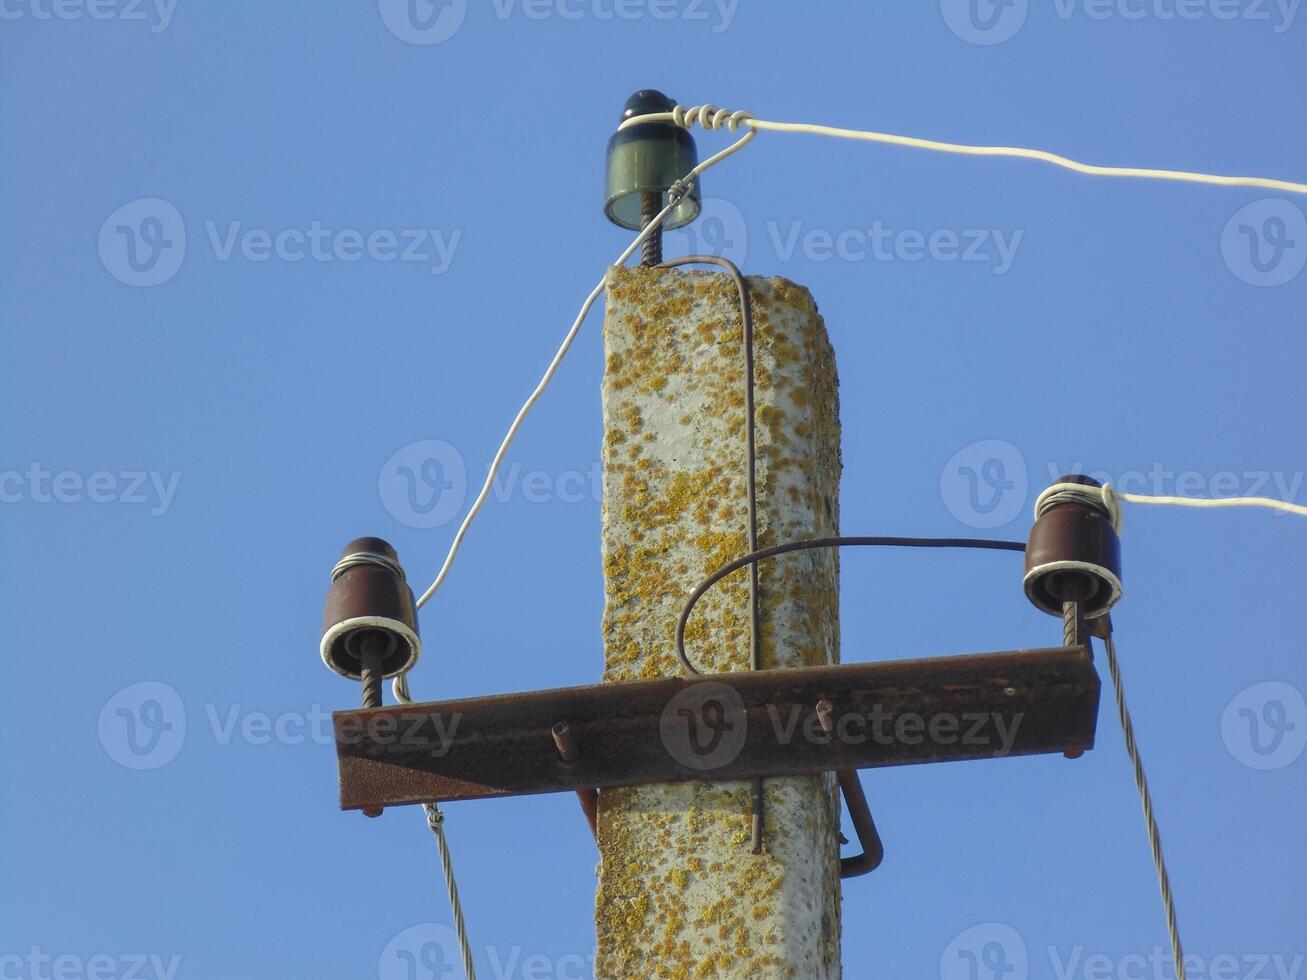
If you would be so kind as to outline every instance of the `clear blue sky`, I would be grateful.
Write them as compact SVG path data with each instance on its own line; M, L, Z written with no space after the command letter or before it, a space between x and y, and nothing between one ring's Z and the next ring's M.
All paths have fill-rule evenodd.
M594 281L628 239L601 214L603 148L627 94L644 85L777 118L1048 149L1096 162L1307 178L1305 15L1250 0L1099 4L770 3L472 2L465 16L401 4L177 0L173 5L0 0L0 325L0 538L5 637L0 976L75 976L428 978L435 960L411 973L392 942L414 924L449 922L431 840L417 810L394 810L375 822L337 811L334 750L315 734L313 714L355 704L358 691L322 668L317 651L322 594L340 547L357 533L394 541L415 582L430 579L451 537L461 464L474 482ZM1030 162L973 160L770 133L707 177L708 239L757 274L780 274L811 287L828 322L843 381L843 523L846 533L1026 535L1032 498L1057 470L1094 469L1149 493L1263 493L1306 501L1302 365L1307 353L1307 204L1255 191L1089 179ZM1115 619L1188 945L1215 975L1276 976L1261 957L1307 955L1303 594L1307 522L1263 512L1134 510L1125 520L1126 597ZM1042 758L864 773L888 853L883 869L846 887L844 957L849 977L960 977L957 936L1039 977L1074 976L1153 976L1135 960L1166 940L1123 743L1105 700L1097 749L1078 762ZM600 450L600 318L596 313L512 452L511 470L422 626L426 647L413 690L433 699L593 682L601 673L599 505L588 485ZM512 975L570 976L591 949L595 848L573 798L557 796L449 806L449 827L482 973ZM1060 627L1027 604L1013 555L848 554L844 562L844 659L915 657L1052 644ZM452 485L453 504L410 503L402 465Z

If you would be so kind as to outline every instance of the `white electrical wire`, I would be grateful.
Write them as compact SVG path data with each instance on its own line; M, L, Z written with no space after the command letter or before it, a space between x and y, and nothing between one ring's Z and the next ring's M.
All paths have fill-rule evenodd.
M492 461L487 478L479 493L457 531L441 567L433 582L416 601L419 609L430 600L446 579L465 536L488 496L506 453L527 415L549 384L578 333L588 313L604 290L606 280L600 280L584 302L580 312L537 386L515 416ZM646 236L642 236L621 257L617 264L624 263ZM659 217L664 217L676 205L672 204L663 210ZM404 674L396 678L397 685Z
M529 412L548 386L593 306L605 289L606 275L590 293L553 359L536 387L517 413L492 461L485 482L457 531L444 561L433 582L417 601L419 609L432 598L446 578L467 532L491 491L496 476L508 449ZM751 131L731 145L699 164L674 187L669 204L650 222L616 260L613 265L624 265L668 217L701 174L740 150L756 136L756 132ZM400 689L401 675L394 680L397 697Z
M1076 483L1058 483L1050 486L1040 494L1035 503L1035 517L1039 517L1055 498L1060 501L1075 500L1102 506L1119 532L1122 524L1122 513L1118 502L1202 508L1259 507L1307 517L1307 506L1273 498L1259 497L1203 498L1137 494L1116 490L1109 482L1101 487Z
M1307 517L1307 506L1297 504L1273 498L1260 497L1196 498L1173 496L1154 496L1122 492L1113 489L1112 494L1117 499L1131 503L1193 507L1198 508L1261 507Z
M734 130L743 125L752 132L769 131L817 135L867 142L872 142L960 155L1017 158L1040 161L1090 176L1140 178L1225 186L1245 186L1307 195L1307 183L1251 176L1225 176L1194 172L1144 168L1103 166L1083 163L1055 153L1031 148L961 144L869 131L841 128L815 124L782 122L758 119L750 112L721 109L707 104L688 108L677 106L670 112L644 114L624 121L618 130L650 122L670 122L687 129L698 123L708 129L720 129L725 125Z

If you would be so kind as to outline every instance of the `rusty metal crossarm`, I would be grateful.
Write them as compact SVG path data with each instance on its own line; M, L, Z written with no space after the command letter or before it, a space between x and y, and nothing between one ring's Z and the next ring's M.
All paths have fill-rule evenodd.
M713 675L692 680L670 678L338 712L334 716L343 810L691 780L730 780L888 766L1051 753L1077 755L1093 746L1100 686L1088 647L1055 649ZM563 722L574 759L567 762L553 730Z

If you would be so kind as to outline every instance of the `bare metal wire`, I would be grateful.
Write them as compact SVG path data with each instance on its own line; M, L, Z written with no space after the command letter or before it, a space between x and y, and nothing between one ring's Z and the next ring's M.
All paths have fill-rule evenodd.
M1131 761L1135 783L1140 798L1154 864L1156 869L1174 960L1174 966L1177 980L1186 980L1183 949L1178 928L1176 909L1169 876L1163 854L1159 828L1154 814L1148 782L1136 741L1132 720L1126 703L1120 669L1110 624L1103 631L1109 667L1113 682L1117 707L1127 752Z
M423 803L428 825L436 843L451 909L454 927L467 980L476 980L475 966L454 871L451 852L445 833L443 813L436 802ZM393 691L397 700L404 704L412 703L406 674L399 674L394 678Z
M444 830L444 814L435 802L423 804L428 823L436 842L440 858L447 891L450 901L455 930L460 949L460 953L467 980L476 980L476 976L473 958L452 863L452 858Z
M685 673L689 675L703 675L702 671L691 661L685 649L685 630L694 608L701 597L715 584L734 572L745 567L756 567L759 562L785 554L799 551L856 546L902 547L909 548L954 548L1024 552L1026 546L1023 542L962 538L916 538L873 536L856 536L852 537L831 537L791 542L756 550L724 565L699 584L686 601L677 625L675 641L677 655Z
M747 281L738 266L724 257L705 255L691 255L664 262L660 268L673 268L694 264L715 265L725 270L733 279L738 292L742 324L742 350L745 372L744 388L745 404L747 526L747 550L752 553L758 549L758 522L757 507L754 327L751 298ZM760 591L758 565L753 563L750 567L749 592L750 624L750 670L757 670L762 668L760 629ZM765 828L765 800L763 779L756 778L751 781L751 849L754 854L762 854Z

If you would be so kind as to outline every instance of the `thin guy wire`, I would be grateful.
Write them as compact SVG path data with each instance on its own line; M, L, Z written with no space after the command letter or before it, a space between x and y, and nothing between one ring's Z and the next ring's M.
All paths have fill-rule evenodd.
M689 675L703 675L702 671L691 662L685 650L685 632L688 621L696 603L714 584L741 568L784 554L805 550L856 546L922 548L953 548L1025 552L1026 543L986 539L952 538L916 538L873 536L855 536L851 537L832 537L792 542L767 547L728 562L705 579L691 594L684 605L677 627L675 640L677 656L685 673Z
M1121 674L1110 624L1105 632L1105 644L1109 667L1115 689L1116 703L1127 751L1132 764L1134 777L1147 827L1149 842L1160 888L1174 960L1177 980L1186 980L1183 952L1171 884L1163 855L1159 828L1155 818L1147 779L1137 745L1131 717L1125 699Z
M467 980L476 980L473 958L452 863L452 858L444 830L444 815L435 802L423 804L429 826L435 838L440 858L447 891L449 896L456 935Z
M451 852L444 829L444 815L436 802L423 803L428 825L434 836L439 855L464 969L467 980L475 980L476 975L469 939L454 871ZM395 676L393 688L397 701L406 704L411 703L406 673Z
M745 379L746 483L747 507L747 552L752 553L758 550L758 531L756 473L756 430L754 332L751 298L747 281L738 266L723 257L695 255L679 258L661 264L664 269L693 264L708 264L722 267L733 278L738 292L741 309ZM761 670L760 607L759 566L754 562L750 567L749 592L750 623L750 669ZM765 828L765 807L764 780L759 777L751 781L751 851L755 854L762 854Z

